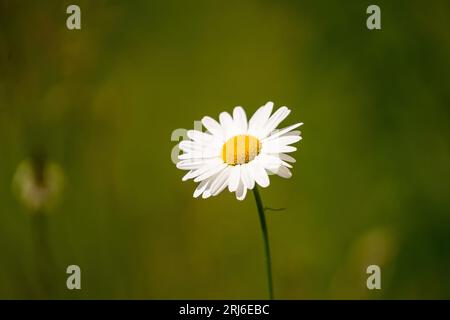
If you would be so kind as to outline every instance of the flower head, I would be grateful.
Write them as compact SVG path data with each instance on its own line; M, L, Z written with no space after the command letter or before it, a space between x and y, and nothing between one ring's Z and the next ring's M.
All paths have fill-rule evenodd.
M232 117L228 112L222 112L219 117L219 122L210 117L206 116L202 119L202 124L209 131L188 130L187 135L189 139L180 142L179 147L184 153L178 156L179 160L176 166L180 169L190 171L181 179L185 181L191 179L199 183L193 196L206 198L217 195L226 188L231 192L235 192L238 200L244 200L248 189L254 189L255 183L266 188L270 183L268 174L275 174L284 178L290 178L292 174L289 169L293 167L289 163L294 163L295 159L287 154L297 150L290 145L301 140L300 131L293 130L304 124L299 123L277 130L277 126L289 115L290 111L285 105L272 114L273 102L268 102L257 110L248 122L244 108L239 106L234 108Z
M34 159L32 160L24 160L19 165L14 176L12 186L17 196L24 206L29 209L31 213L42 213L42 210L48 211L52 209L58 200L64 185L64 177L62 169L58 164L51 162L45 162Z

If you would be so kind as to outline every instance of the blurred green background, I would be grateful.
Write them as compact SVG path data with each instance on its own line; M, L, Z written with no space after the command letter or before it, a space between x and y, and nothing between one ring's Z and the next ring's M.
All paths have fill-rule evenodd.
M0 298L127 299L267 298L262 237L252 194L243 203L227 192L209 200L193 199L194 182L180 182L184 173L176 169L169 156L177 142L170 139L174 128L193 128L193 121L241 105L251 114L268 100L293 109L284 125L302 121L303 138L295 155L297 160L290 181L272 176L270 188L260 191L266 206L288 208L284 212L268 214L276 298L285 299L359 299L450 298L450 1L375 1L381 7L382 31L369 31L366 27L368 1L101 1L0 1ZM13 191L12 181L20 163L41 154L42 163L58 163L64 177L64 187L53 210L45 212L46 230L40 232L45 245L36 244L37 214L26 208ZM366 287L366 266L377 263L382 269L382 290L369 291ZM75 3L81 7L82 30L70 32L66 27L66 6ZM66 290L66 266L78 264L82 271L82 290ZM42 268L42 256L52 256L51 266Z

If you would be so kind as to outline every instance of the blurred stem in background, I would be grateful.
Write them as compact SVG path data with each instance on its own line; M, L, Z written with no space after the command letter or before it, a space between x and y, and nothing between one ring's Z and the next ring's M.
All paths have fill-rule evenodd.
M48 237L49 232L48 225L48 218L45 206L48 196L46 167L47 167L45 154L41 152L36 152L31 159L31 164L33 171L35 185L45 191L37 194L43 198L39 201L37 201L40 205L30 208L32 219L32 236L34 252L42 291L46 298L50 298L53 292L52 275L54 272L54 266L50 243Z
M272 301L274 299L272 278L271 261L270 250L268 234L267 226L265 216L264 208L261 197L258 188L255 184L253 191L258 211L260 220L263 237L264 243L265 254L266 266L267 277L268 283L269 297Z
M49 237L49 214L52 208L59 196L63 183L63 175L62 170L57 164L48 162L45 151L45 148L36 148L30 159L22 161L19 165L13 180L13 188L22 204L30 214L31 218L31 230L36 271L39 279L40 298L50 298L56 295L54 281L57 277L55 262L52 252Z
M48 237L49 232L48 225L48 217L43 211L32 213L32 227L33 245L36 264L38 271L42 293L45 298L51 298L54 292L54 288L52 280L54 278L55 267L50 244Z

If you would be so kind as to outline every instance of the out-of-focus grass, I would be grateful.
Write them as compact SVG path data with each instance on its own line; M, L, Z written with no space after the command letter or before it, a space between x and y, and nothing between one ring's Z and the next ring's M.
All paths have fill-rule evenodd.
M242 104L250 114L269 99L294 110L285 124L301 121L305 123L292 179L271 178L271 187L261 193L267 206L288 208L285 212L268 214L276 298L450 298L450 200L448 196L450 176L450 120L449 107L450 61L449 4L445 1L378 1L382 11L382 31L369 32L365 26L366 1L339 3L324 1L167 2L163 1L79 1L82 12L82 31L70 31L65 28L67 2L1 1L0 11L0 298L45 298L35 260L31 217L16 199L10 187L17 166L38 148L63 168L66 184L59 206L48 216L49 240L55 263L53 298L266 298L262 242L256 210L251 196L242 203L226 192L206 201L192 198L194 182L181 183L182 172L175 168L169 156L176 142L170 140L173 129L190 127L205 114L216 117L221 112ZM364 288L368 263L382 266L382 290L375 293ZM82 268L82 291L65 290L65 268L72 263Z

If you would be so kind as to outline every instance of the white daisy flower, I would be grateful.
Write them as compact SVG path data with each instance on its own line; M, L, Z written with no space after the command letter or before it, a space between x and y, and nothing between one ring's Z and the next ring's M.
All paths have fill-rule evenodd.
M219 122L210 117L206 116L202 119L202 124L209 131L188 130L187 135L189 139L180 142L179 147L184 153L178 156L180 161L176 164L177 168L190 171L181 179L185 181L191 179L199 183L192 196L206 198L217 195L226 188L231 192L235 192L238 200L242 200L246 197L247 189L254 189L255 183L264 188L270 185L269 174L275 174L284 178L291 178L291 169L295 159L287 154L297 150L292 144L301 140L300 131L294 130L304 123L297 123L279 130L275 128L288 116L291 110L284 106L280 108L271 115L274 104L270 101L257 110L248 122L244 108L239 106L234 108L232 117L228 112L222 112L219 117Z

